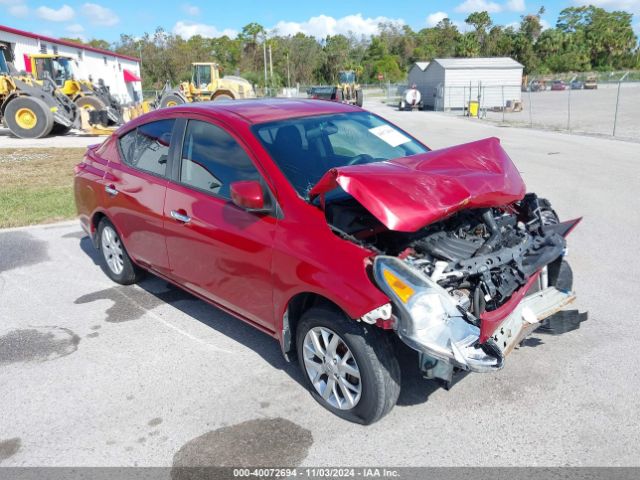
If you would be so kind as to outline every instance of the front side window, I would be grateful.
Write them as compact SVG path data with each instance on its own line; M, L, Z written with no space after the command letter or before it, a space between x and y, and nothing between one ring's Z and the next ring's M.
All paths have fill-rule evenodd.
M307 198L308 192L329 169L338 167L384 161L409 156L429 151L425 146L382 119L367 112L355 112L296 118L257 125L252 128L275 162L293 186L302 197Z
M149 123L140 126L124 135L120 140L120 145L123 155L125 164L145 171L156 175L163 176L166 174L166 170L172 131L175 121L174 119L167 119Z
M230 195L230 184L236 181L247 180L260 180L260 175L245 151L233 138L233 137L221 128L212 124L195 120L190 120L187 126L183 144L180 180L183 184L229 199Z

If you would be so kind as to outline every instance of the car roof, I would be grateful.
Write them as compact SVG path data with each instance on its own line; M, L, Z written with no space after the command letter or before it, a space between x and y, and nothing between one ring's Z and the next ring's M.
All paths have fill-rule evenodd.
M324 100L306 99L282 99L273 98L267 99L234 100L213 102L201 102L181 105L173 108L196 113L212 113L224 116L228 115L238 117L251 124L263 123L305 116L363 111L360 108L342 103Z

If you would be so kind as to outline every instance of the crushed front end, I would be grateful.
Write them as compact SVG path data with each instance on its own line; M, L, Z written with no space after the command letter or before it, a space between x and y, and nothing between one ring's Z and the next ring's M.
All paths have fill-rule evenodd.
M421 367L425 376L450 381L455 369L484 372L500 369L507 354L545 320L574 301L575 296L571 289L569 268L564 258L566 251L565 237L580 220L561 223L547 201L528 193L522 201L503 207L461 211L410 236L405 247L400 251L375 257L373 267L374 280L392 301L396 318L396 332L403 342L419 352Z
M341 167L328 171L310 191L310 199L318 197L328 223L336 234L375 252L371 274L375 283L391 300L394 316L375 322L386 328L393 328L405 343L419 352L424 376L450 381L455 369L482 372L500 369L507 354L536 328L549 325L559 312L574 300L571 269L564 259L567 250L565 238L581 219L561 222L548 201L528 193L517 169L496 138L491 138L383 162ZM561 331L576 328L584 316L563 311ZM327 194L340 187L345 194ZM361 319L371 321L375 311Z

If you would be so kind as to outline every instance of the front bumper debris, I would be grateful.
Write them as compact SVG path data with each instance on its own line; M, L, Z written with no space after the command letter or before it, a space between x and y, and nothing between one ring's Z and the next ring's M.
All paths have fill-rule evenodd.
M536 329L541 326L541 322L545 319L556 313L574 301L576 297L573 292L564 292L554 287L549 287L524 298L506 318L494 333L491 338L504 356L508 355L513 349L517 345Z
M580 322L586 320L586 314L579 314L574 310L567 311L562 310L576 299L575 293L562 291L554 287L550 287L525 297L516 307L502 322L498 328L484 344L480 344L485 350L490 349L497 352L502 361L513 349L535 330L540 327L546 333L560 333L578 328ZM457 359L452 362L442 358L434 358L423 345L418 348L417 342L412 342L410 345L420 353L420 368L425 378L443 380L447 389L452 383L454 368L475 372L487 372L498 368L486 368L484 364L478 365L466 359L466 366Z

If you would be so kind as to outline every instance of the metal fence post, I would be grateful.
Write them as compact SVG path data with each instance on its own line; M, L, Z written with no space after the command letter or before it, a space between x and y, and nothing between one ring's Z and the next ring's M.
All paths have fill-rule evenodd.
M612 135L615 136L616 134L617 120L619 104L619 100L621 84L621 81L618 82L616 101L616 104L614 118L613 130Z
M570 131L571 129L570 125L571 117L571 87L569 84L568 91L568 111L567 126L567 130Z
M618 83L616 101L616 105L614 119L613 131L612 135L614 136L616 135L617 119L618 114L619 102L621 84L629 73L630 72L626 72L619 80Z
M504 89L504 85L501 86L502 100L502 123L506 122L505 121L505 106Z
M531 129L533 125L532 118L532 112L531 93L531 89L529 85L528 91L528 95L529 105L528 104L529 111L530 127Z

